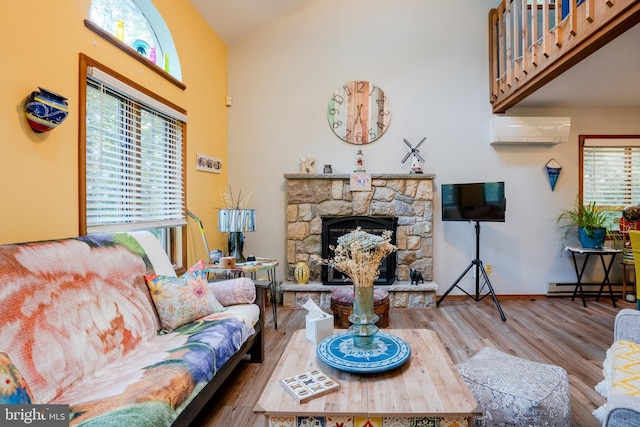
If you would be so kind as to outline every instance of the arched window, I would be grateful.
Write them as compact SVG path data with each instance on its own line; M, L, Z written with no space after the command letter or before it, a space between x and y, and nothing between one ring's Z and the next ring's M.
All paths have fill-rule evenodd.
M91 0L90 21L97 25L105 31L120 39L124 44L133 48L141 55L152 61L178 80L181 80L181 70L177 52L169 30L162 17L150 0Z

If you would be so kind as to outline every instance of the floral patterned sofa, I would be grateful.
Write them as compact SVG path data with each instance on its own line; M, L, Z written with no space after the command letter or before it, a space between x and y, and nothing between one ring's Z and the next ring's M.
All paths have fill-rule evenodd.
M0 245L0 292L3 308L0 312L0 403L69 404L71 426L149 426L188 425L247 353L253 362L262 362L264 353L263 338L264 316L263 312L264 288L247 278L208 283L201 261L178 279L157 238L147 232L96 235L40 242Z

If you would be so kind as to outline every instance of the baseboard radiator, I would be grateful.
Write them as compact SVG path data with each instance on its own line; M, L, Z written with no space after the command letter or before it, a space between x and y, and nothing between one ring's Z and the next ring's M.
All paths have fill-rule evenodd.
M574 290L576 285L575 283L549 282L547 285L547 296L553 297L568 296L572 296ZM597 294L600 288L600 284L583 284L582 287L585 294ZM621 296L622 292L622 283L613 282L611 285L614 295ZM608 288L606 285L601 293L604 297L608 296Z

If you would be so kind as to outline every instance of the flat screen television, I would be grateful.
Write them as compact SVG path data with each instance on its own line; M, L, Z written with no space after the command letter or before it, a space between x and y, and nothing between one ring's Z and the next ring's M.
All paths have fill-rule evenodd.
M504 182L485 182L483 183L442 184L441 188L442 204L442 221L480 221L505 222L506 200L504 190Z

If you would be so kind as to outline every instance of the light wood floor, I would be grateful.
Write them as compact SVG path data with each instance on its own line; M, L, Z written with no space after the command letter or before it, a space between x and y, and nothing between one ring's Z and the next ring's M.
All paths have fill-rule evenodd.
M586 308L577 300L572 302L569 298L498 298L508 320L502 322L491 297L476 303L472 298L447 297L436 309L399 309L390 311L390 328L426 328L435 330L454 363L462 363L487 345L529 360L559 365L567 370L570 382L573 426L585 427L600 426L590 413L605 401L593 391L594 385L602 379L602 362L606 350L612 343L614 316L622 308L633 308L634 305L617 300L618 308L613 308L610 300L602 299L598 302L588 299ZM264 427L264 417L253 414L253 408L259 397L293 331L304 328L305 310L285 309L278 307L278 330L274 330L270 309L267 310L266 359L262 364L241 363L226 383L228 387L214 396L207 411L202 413L192 426Z

